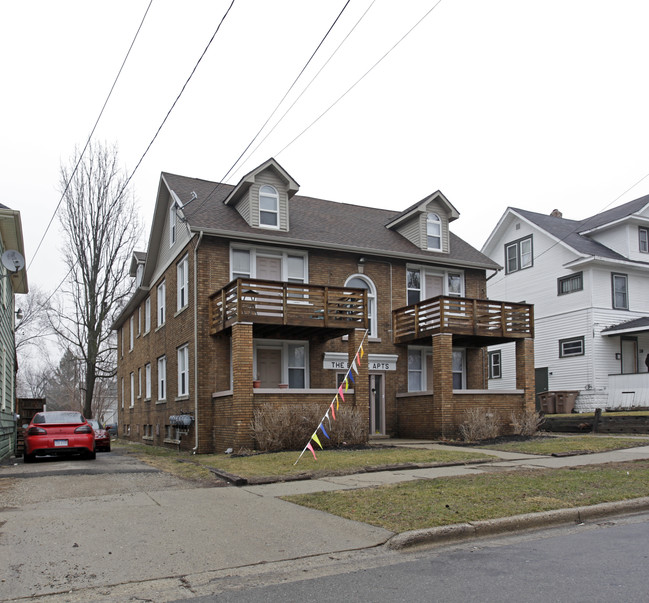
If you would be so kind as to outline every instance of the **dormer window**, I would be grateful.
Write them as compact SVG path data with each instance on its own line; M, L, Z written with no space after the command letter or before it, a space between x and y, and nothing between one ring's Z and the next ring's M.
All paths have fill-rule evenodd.
M259 222L261 227L279 228L279 195L277 191L274 187L267 185L262 185L259 190Z
M442 249L442 223L438 214L434 213L428 213L427 218L427 250L434 250L438 251Z
M176 215L176 207L175 203L171 205L169 213L169 243L170 247L174 245L176 241L176 222L177 224Z

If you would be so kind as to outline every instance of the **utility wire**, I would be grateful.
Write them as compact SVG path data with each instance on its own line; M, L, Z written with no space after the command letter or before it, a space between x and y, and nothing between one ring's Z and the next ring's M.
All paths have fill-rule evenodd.
M212 196L220 187L228 176L234 169L237 164L250 147L259 136L288 95L307 68L329 35L349 4L351 0L347 0L337 16L299 73L282 98L260 128L225 174L206 197L202 200L196 209L197 212Z
M138 37L153 2L153 0L150 0L143 16L120 67L102 107L75 166L65 186L64 190L58 203L35 251L28 266L28 271L31 266L37 254L40 249L58 211L71 184L72 180L78 169L95 131L107 105L128 58Z

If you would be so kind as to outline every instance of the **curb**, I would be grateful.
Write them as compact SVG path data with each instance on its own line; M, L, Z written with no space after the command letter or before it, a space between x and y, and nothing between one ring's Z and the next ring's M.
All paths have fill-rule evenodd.
M581 524L585 521L611 515L645 511L649 511L649 497L643 497L634 499L604 503L594 505L524 514L509 517L450 525L404 532L394 536L386 543L387 547L393 550L402 550L411 547L434 544L442 544L482 537L548 527L569 523Z

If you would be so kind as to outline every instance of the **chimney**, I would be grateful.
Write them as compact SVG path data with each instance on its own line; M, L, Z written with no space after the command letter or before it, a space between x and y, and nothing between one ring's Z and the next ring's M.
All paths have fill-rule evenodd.
M550 214L550 216L560 218L562 218L562 212L557 209L554 209Z

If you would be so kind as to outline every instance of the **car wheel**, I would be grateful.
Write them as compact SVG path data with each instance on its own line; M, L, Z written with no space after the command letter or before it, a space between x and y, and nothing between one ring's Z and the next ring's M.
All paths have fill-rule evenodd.
M35 460L35 455L25 453L24 456L24 463L33 463Z

